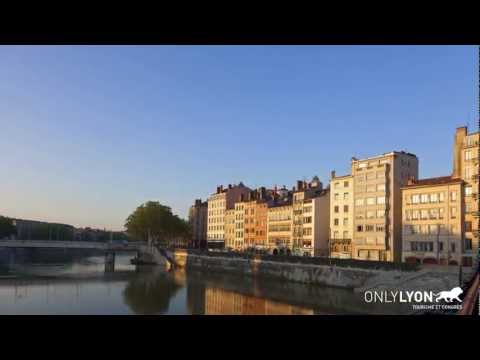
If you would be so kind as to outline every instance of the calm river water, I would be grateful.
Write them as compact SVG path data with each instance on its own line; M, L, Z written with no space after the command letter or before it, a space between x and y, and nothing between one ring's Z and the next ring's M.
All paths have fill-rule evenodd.
M119 255L116 260L115 273L104 273L104 257L94 256L68 263L48 264L16 264L0 268L0 314L65 314L69 315L126 314L156 314L173 315L177 314L274 315L284 315L399 313L399 310L385 307L377 308L365 303L361 294L356 294L351 291L275 281L268 281L228 275L217 275L194 271L187 272L179 270L169 272L159 267L136 267L130 264L128 255Z

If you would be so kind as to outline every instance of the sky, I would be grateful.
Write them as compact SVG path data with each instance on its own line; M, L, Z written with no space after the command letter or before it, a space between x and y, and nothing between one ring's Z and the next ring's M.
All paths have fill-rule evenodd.
M293 186L297 179L310 179L316 174L326 186L332 169L340 175L349 173L351 157L366 157L392 151L410 151L419 157L420 177L450 175L452 168L453 135L456 127L468 125L472 131L476 130L478 87L478 49L473 46L0 46L0 215L119 230L129 214L142 203L151 200L170 206L173 212L186 218L189 206L198 198L206 199L219 185L242 182L251 187L280 185Z

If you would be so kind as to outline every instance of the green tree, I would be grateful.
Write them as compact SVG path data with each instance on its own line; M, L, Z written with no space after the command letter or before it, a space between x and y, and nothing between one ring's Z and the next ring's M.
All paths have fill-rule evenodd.
M16 228L13 224L13 223L12 219L6 217L0 216L0 239L2 239L11 235L16 234Z
M148 201L138 207L125 221L125 227L130 237L134 240L148 241L149 232L154 241L167 243L178 237L183 237L187 238L189 234L189 227L188 222L173 214L170 207L163 205L158 202Z

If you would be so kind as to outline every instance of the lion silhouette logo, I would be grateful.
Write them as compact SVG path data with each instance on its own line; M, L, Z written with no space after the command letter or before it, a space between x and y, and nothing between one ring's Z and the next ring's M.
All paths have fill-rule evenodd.
M441 300L445 300L447 302L452 302L454 298L455 299L459 302L463 301L458 297L463 293L463 291L460 287L456 287L449 291L442 291L433 295L437 296L436 301L437 302Z

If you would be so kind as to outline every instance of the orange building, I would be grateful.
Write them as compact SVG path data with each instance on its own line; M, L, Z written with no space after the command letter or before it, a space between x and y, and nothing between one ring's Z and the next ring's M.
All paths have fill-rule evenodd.
M255 246L266 247L267 245L267 233L268 211L268 205L267 201L259 200L256 205L255 214Z

